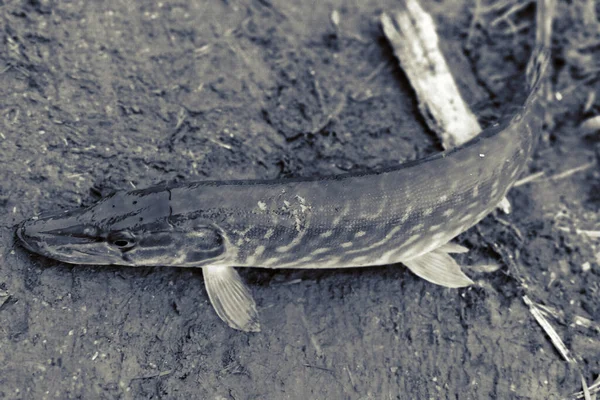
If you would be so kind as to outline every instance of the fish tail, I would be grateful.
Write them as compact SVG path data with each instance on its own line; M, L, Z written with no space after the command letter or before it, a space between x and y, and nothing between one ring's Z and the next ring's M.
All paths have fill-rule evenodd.
M526 74L529 87L532 91L536 87L545 75L546 70L550 61L552 30L552 25L554 18L556 6L556 0L537 0L536 25L536 36L535 47L528 62Z

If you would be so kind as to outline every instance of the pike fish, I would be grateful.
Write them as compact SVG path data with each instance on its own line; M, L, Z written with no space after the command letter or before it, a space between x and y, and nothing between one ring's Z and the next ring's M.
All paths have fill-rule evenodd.
M90 207L40 216L20 223L16 233L23 246L31 251L66 263L104 265L202 267L207 294L219 317L231 327L243 331L260 331L260 326L255 301L234 267L295 268L317 269L373 266L402 263L419 277L446 287L463 287L473 283L449 254L468 250L449 241L479 222L498 205L524 169L543 126L546 73L549 57L547 46L541 46L534 51L528 66L529 95L520 110L505 122L488 128L471 141L457 148L396 167L333 176L304 179L205 181L168 186L164 185L110 195Z

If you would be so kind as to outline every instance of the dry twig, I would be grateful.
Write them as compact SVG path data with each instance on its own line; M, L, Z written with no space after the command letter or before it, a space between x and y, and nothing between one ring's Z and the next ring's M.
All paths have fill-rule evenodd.
M406 0L406 9L397 13L393 19L385 13L380 18L385 34L391 44L400 63L416 92L422 114L430 128L440 136L444 147L448 149L466 142L481 132L481 128L476 118L462 98L442 53L438 47L438 38L432 18L420 6L416 0Z

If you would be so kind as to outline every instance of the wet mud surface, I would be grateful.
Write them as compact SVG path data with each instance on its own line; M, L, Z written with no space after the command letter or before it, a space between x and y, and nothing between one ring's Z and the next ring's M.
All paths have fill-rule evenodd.
M34 256L15 244L14 225L36 213L88 205L112 190L145 187L163 181L320 176L399 163L441 150L438 140L425 128L412 91L379 27L378 15L401 7L397 2L173 1L152 2L104 1L0 1L0 377L1 399L411 399L560 399L581 389L579 371L589 383L600 373L599 330L575 325L578 316L600 322L598 242L575 230L600 231L600 175L597 166L600 132L581 132L579 123L600 111L598 75L600 36L592 2L560 3L554 43L554 101L548 128L526 175L543 171L545 176L509 192L513 213L492 215L457 239L472 250L459 260L477 285L461 290L444 289L418 279L400 265L349 270L287 271L252 269L241 271L258 303L263 332L249 335L226 328L209 305L200 271L188 269L74 266ZM444 51L468 102L486 125L517 104L524 87L524 67L533 42L534 5L529 4L501 19L504 9L480 10L472 2L422 2L438 25ZM556 310L561 319L549 319L577 361L577 366L564 362L524 304L522 295ZM592 165L566 177L549 178L585 164ZM337 26L329 18L335 9L341 18Z

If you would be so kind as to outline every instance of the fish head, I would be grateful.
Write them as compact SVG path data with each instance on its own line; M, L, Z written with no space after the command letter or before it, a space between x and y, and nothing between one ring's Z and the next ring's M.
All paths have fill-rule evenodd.
M225 239L220 229L209 221L173 216L170 204L170 194L168 189L152 193L147 191L118 192L89 207L56 213L44 214L21 223L17 230L17 235L24 247L33 252L55 260L74 264L145 266L201 266L213 263L223 258L225 251Z

